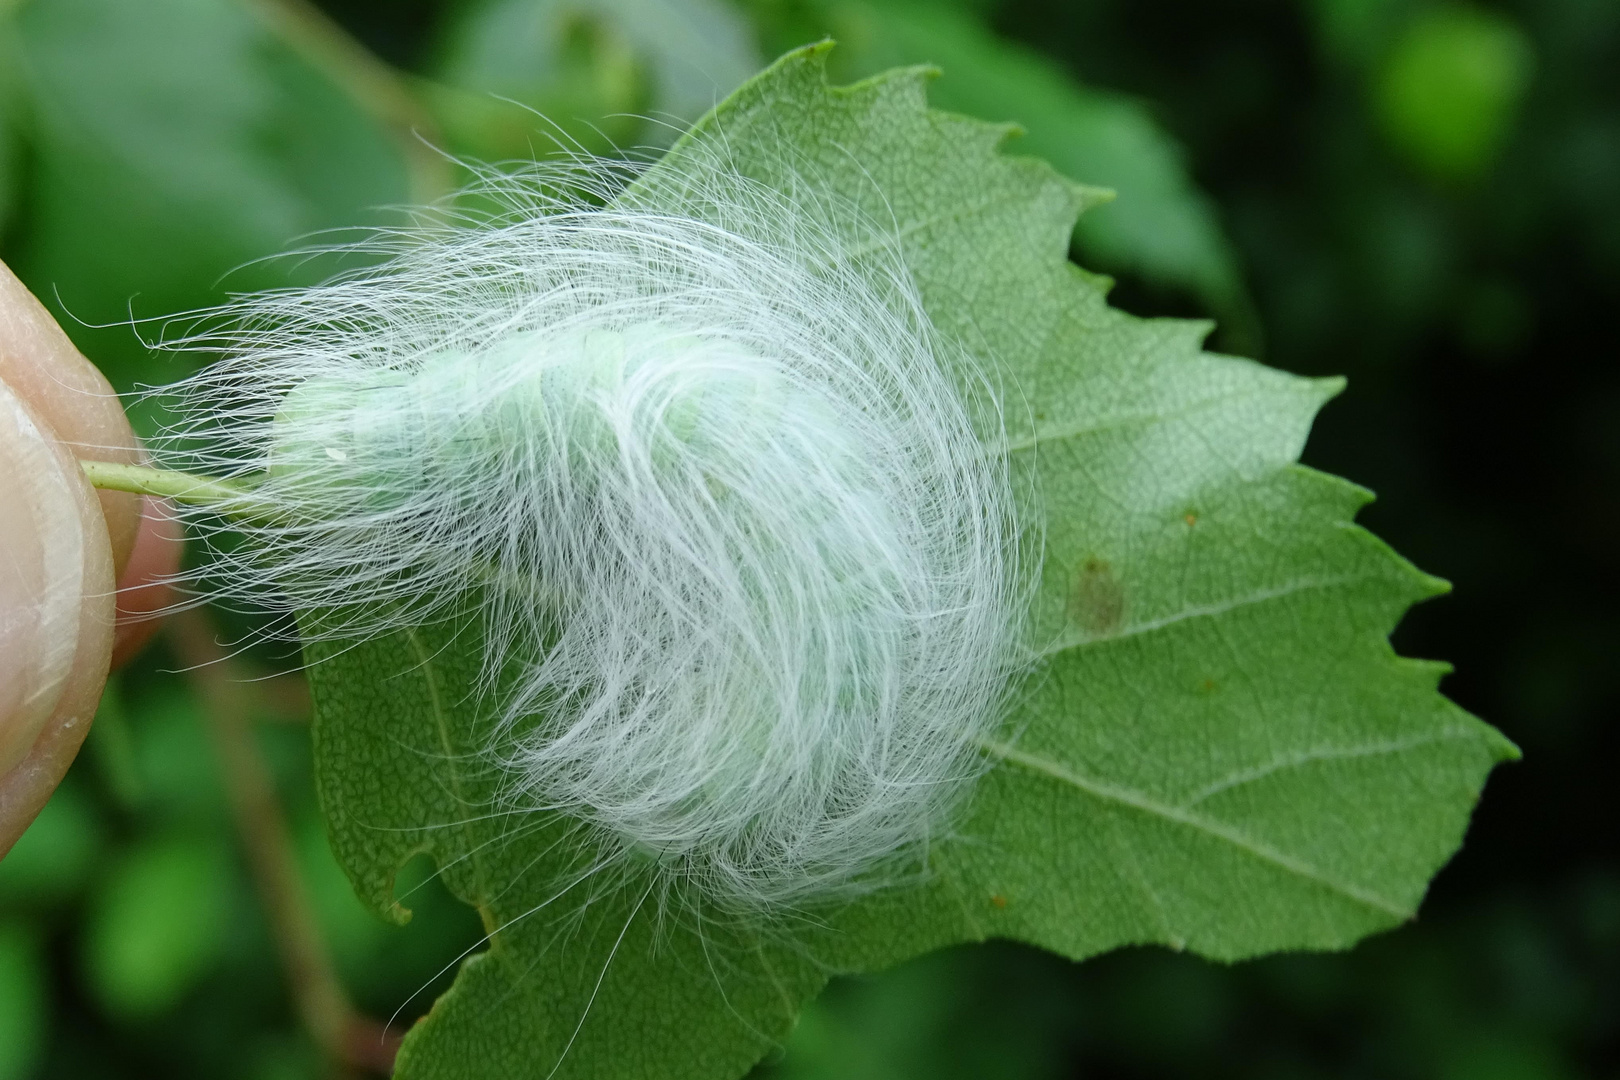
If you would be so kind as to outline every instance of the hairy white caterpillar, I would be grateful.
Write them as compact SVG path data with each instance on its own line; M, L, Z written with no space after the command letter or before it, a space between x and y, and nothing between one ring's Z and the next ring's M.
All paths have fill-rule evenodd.
M250 296L177 344L221 350L221 361L164 392L181 419L154 449L160 465L224 481L192 490L191 524L214 549L205 578L213 598L252 599L298 615L303 637L357 641L473 611L483 634L490 751L515 808L566 812L582 822L608 858L637 852L722 906L751 912L799 905L872 886L941 831L979 770L979 743L998 718L1020 652L1029 593L994 384L932 326L891 235L831 198L768 191L718 167L682 193L679 213L610 206L619 182L601 169L489 179L486 190L508 208L496 216L390 234L370 244L387 262L318 287Z

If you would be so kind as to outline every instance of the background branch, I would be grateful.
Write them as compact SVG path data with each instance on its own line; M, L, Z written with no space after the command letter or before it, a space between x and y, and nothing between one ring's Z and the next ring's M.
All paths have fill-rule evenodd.
M345 1068L390 1075L400 1036L356 1012L341 984L299 870L289 829L270 773L250 724L255 703L254 684L243 679L218 639L214 625L203 611L195 609L176 614L168 623L168 635L195 688L218 753L231 806L292 992L297 1012L309 1033L330 1059Z

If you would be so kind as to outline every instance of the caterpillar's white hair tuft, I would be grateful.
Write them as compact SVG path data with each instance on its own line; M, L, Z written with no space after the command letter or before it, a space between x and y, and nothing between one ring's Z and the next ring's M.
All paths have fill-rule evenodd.
M639 853L719 905L748 912L796 906L880 884L942 829L979 769L979 742L998 719L1020 651L1029 590L993 381L932 327L890 232L824 196L776 194L717 167L682 194L683 213L602 207L622 180L597 168L487 181L507 210L490 218L391 234L368 245L392 256L382 265L315 288L250 296L177 344L221 349L224 359L166 391L182 419L156 447L163 464L229 478L255 476L244 543L217 544L207 573L217 593L254 596L300 614L304 636L360 639L476 609L484 632L492 749L514 806L566 811L584 823L607 858Z

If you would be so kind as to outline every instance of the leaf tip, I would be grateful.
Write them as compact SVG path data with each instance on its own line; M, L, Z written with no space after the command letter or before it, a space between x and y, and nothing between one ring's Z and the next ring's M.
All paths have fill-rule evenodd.
M1344 376L1327 376L1310 379L1310 383L1317 388L1321 395L1321 399L1324 403L1336 397L1344 391L1348 384L1348 379Z
M1069 181L1071 189L1078 199L1080 204L1079 209L1081 213L1112 202L1118 198L1116 189L1082 183L1075 181Z
M829 35L818 41L789 50L766 68L746 86L751 86L774 79L796 74L806 77L824 86L829 85L827 70L828 56L838 43Z
M836 41L830 35L787 54L791 57L796 53L805 58L824 64L827 56L836 46Z
M1489 733L1490 750L1496 763L1515 763L1521 761L1524 755L1520 747L1498 729L1486 723L1486 728Z
M1417 582L1417 586L1421 593L1419 601L1425 600L1449 594L1453 589L1452 583L1446 579L1420 571L1415 571Z

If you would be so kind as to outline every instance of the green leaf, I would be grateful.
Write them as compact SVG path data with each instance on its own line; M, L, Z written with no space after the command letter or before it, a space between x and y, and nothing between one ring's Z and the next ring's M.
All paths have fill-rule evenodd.
M0 0L0 238L3 238L19 199L22 176L20 124L23 110L21 88L15 73L18 66L19 48L7 0Z
M1440 180L1458 182L1478 178L1495 161L1509 134L1534 66L1534 52L1526 34L1508 17L1486 9L1458 5L1438 8L1415 17L1397 40L1378 77L1376 88L1377 115L1388 138L1414 165Z
M717 158L770 186L809 177L898 225L906 259L938 324L1007 370L1030 410L1011 410L1016 461L1037 483L1047 511L1046 552L1036 616L1046 651L1005 728L985 749L994 760L954 838L934 848L925 885L888 891L815 919L757 928L656 909L640 879L597 880L556 816L497 814L493 777L478 766L478 626L434 625L356 646L310 648L317 780L336 852L364 899L394 916L393 875L412 854L430 852L453 892L478 907L492 938L404 1043L397 1070L402 1077L737 1077L785 1036L799 1008L833 973L873 971L947 944L999 937L1032 942L1076 959L1131 943L1157 942L1228 960L1276 949L1336 949L1412 917L1429 878L1457 846L1487 771L1514 748L1434 691L1442 666L1396 658L1386 636L1408 606L1442 588L1350 522L1367 493L1294 464L1315 412L1338 383L1299 379L1247 361L1199 352L1207 324L1134 318L1106 307L1103 281L1066 260L1075 216L1099 197L1034 160L999 153L1008 128L927 110L925 71L899 71L841 90L826 85L823 47L790 54L706 117L623 200L685 214L681 191Z
M837 77L860 78L900 65L931 64L949 73L933 92L935 106L966 114L1015 121L1025 130L1017 151L1043 158L1070 178L1115 190L1118 200L1081 219L1074 238L1087 263L1110 272L1131 273L1156 286L1187 290L1224 322L1223 330L1234 347L1257 349L1260 339L1234 248L1225 234L1212 201L1192 181L1180 145L1156 120L1145 103L1124 94L1082 85L1037 51L1000 39L979 20L938 0L832 0L808 6L817 14L811 24L841 42L831 64Z
M106 684L94 718L91 732L87 739L87 748L96 765L105 791L122 812L133 813L140 809L146 797L145 785L135 754L135 746L124 698L122 680L113 678Z
M1072 1074L1064 1069L1078 1009L1072 995L1059 980L1064 973L1052 963L1025 963L1018 968L1017 984L1009 985L1005 949L962 947L933 952L876 977L842 980L804 1008L779 1060L773 1055L770 1080L1022 1080L1045 1080ZM1158 1046L1172 1040L1181 1016L1197 1014L1195 1000L1178 993L1169 1011L1156 999L1151 1021ZM1088 1028L1106 1023L1088 1009L1081 1013Z
M82 947L86 981L104 1009L116 1017L132 1019L150 1018L167 1010L211 968L223 950L231 923L234 876L224 849L212 839L179 835L145 842L124 856L93 899Z
M1313 19L1320 44L1327 55L1336 63L1344 65L1365 65L1377 58L1387 45L1402 20L1409 15L1414 0L1309 0L1307 7Z
M49 1017L49 1001L44 966L39 955L37 936L27 925L0 921L0 1080L24 1080L34 1074L45 1046Z
M70 774L55 790L47 804L0 864L0 907L48 910L67 907L93 871L104 844L103 825L82 786L82 777Z
M59 297L67 312L87 322L114 322L135 314L165 313L221 302L220 279L243 264L275 254L316 230L380 222L374 208L403 203L407 189L402 157L386 132L347 93L295 53L271 25L238 0L33 0L15 18L32 121L34 161L28 228L18 239L17 270L42 298ZM81 347L111 368L115 383L166 380L179 372L135 368L147 356L127 327L96 334L64 318ZM290 284L322 273L318 268L281 262L242 268L224 281L233 290Z
M755 72L761 61L744 20L720 0L489 0L466 8L450 29L436 77L473 95L432 94L453 135L487 159L530 158L558 138L604 153L638 142L668 143L670 127L645 123L642 115L666 122L692 122ZM541 115L513 108L498 98L512 99Z

